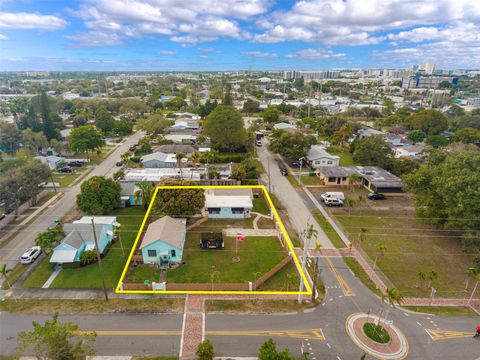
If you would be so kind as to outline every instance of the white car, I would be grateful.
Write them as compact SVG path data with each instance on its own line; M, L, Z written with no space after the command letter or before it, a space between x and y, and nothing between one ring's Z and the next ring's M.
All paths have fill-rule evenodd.
M331 207L343 207L344 204L342 200L335 198L327 198L324 202L326 206Z
M28 264L32 263L35 259L39 257L41 253L41 249L39 246L35 246L25 251L24 253L21 257L21 263L24 264Z

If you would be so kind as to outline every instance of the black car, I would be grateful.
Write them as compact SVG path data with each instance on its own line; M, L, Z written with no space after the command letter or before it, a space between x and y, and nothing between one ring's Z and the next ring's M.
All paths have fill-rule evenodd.
M288 171L287 168L280 168L280 171L283 176L287 176L288 175Z
M297 160L293 162L292 162L291 166L294 167L306 167L307 164L306 163L304 160Z
M83 162L79 161L72 161L68 163L68 166L73 167L81 167L83 166Z
M129 147L129 151L135 151L136 149L136 145L133 145Z
M384 200L386 199L385 195L378 193L370 193L367 195L368 199L373 200Z
M120 161L117 161L116 164L116 166L120 167L121 166L124 164Z
M73 169L69 166L65 166L61 168L57 171L64 173L72 173L73 171Z

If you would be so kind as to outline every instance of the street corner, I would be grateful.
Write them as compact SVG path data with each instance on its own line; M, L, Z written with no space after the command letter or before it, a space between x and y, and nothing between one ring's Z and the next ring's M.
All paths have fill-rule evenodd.
M395 326L386 320L375 315L364 313L354 313L349 316L345 322L346 332L353 342L361 349L370 355L378 359L404 359L408 356L409 348L408 341L402 332ZM379 325L388 333L389 339L386 343L382 343L372 340L366 333L363 326L368 323Z

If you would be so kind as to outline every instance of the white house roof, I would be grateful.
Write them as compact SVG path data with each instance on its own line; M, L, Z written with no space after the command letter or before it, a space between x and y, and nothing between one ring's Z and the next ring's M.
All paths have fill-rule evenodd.
M217 196L210 194L206 194L205 199L205 208L215 208L220 207L229 208L236 207L249 208L253 208L252 199L248 196L227 196L229 195L221 196Z
M172 162L176 163L176 158L175 154L166 153L160 152L154 152L154 153L142 156L141 158L141 162L143 163L149 161L156 160L162 162Z
M97 224L110 224L114 226L118 226L117 220L115 216L93 216L95 217L89 216L84 216L80 219L72 222L74 223L72 224L81 224L86 223L91 224L92 218L94 219L94 223Z
M50 260L50 263L73 263L77 252L77 250L72 249L68 250L67 249L63 250L56 250L54 251Z
M281 123L278 123L273 126L275 130L276 129L296 129L296 127L295 126L288 123L283 122L279 122Z
M159 240L174 246L178 248L183 248L183 241L185 237L186 229L186 219L176 219L169 216L165 216L151 223L148 227L146 231L141 244L140 249Z
M313 161L317 159L323 158L327 158L335 160L340 159L340 157L336 155L332 155L325 150L322 146L317 145L313 145L310 149L307 154L307 158L309 161Z
M211 193L212 195L217 196L248 196L253 199L253 192L251 188L235 188L225 187L223 188L217 188L211 189ZM207 194L210 193L210 192L207 192Z

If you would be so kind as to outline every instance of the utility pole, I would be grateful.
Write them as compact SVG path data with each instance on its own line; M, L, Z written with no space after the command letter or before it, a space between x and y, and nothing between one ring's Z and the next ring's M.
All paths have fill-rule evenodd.
M307 222L307 226L303 233L304 247L302 263L302 271L304 275L305 273L306 265L307 261L308 253L309 238L305 235L308 228L310 219L310 217ZM303 292L304 288L304 284L303 277L300 277L300 281L299 292ZM302 296L300 293L298 296L298 303L302 303Z
M318 253L317 256L315 258L315 266L313 279L312 292L312 300L311 298L312 303L314 303L316 294L318 270L318 258L319 260Z
M270 161L268 158L267 162L268 160L268 190L270 194L271 192L271 185L270 170Z
M310 116L311 99L311 91L312 87L310 82L309 91L309 100L308 105L307 118L311 117Z
M95 229L94 216L92 216L91 223L92 223L92 227L94 238L96 250L97 258L102 279L102 284L106 301L108 302L108 297L107 290L105 282L105 277L104 275L102 263L99 249L97 237Z

